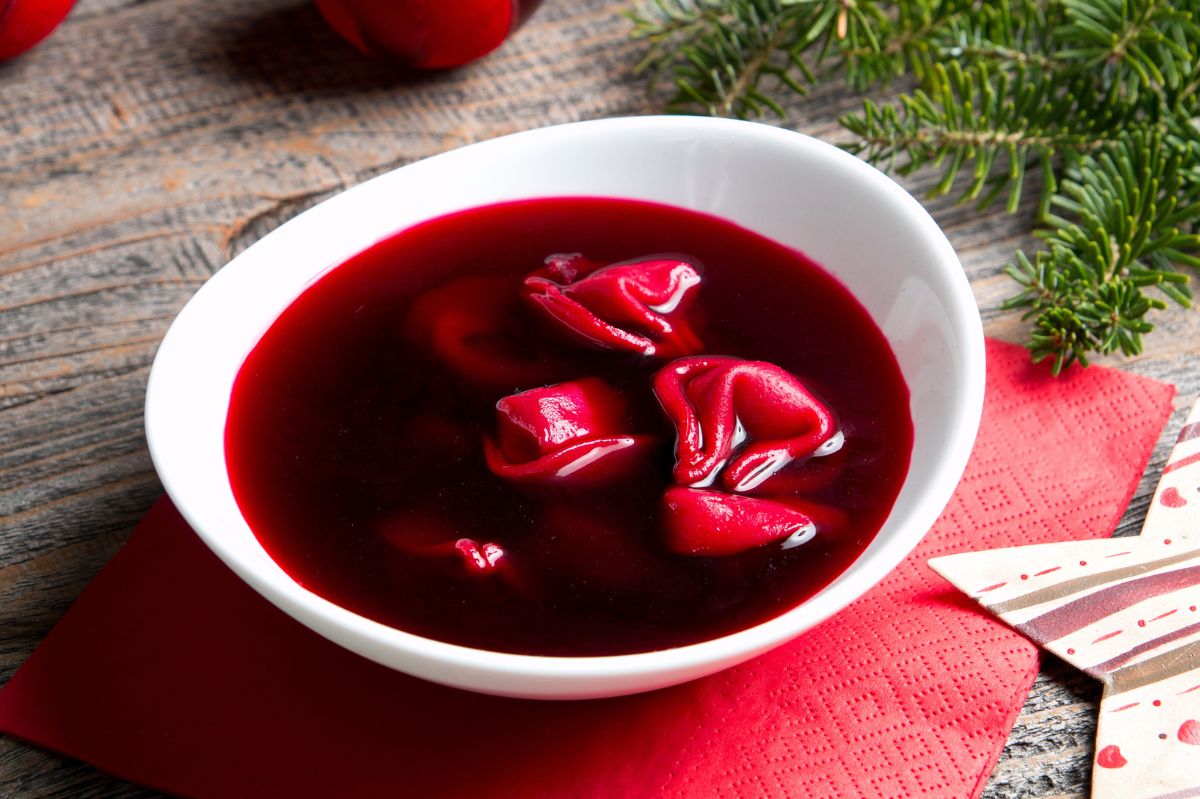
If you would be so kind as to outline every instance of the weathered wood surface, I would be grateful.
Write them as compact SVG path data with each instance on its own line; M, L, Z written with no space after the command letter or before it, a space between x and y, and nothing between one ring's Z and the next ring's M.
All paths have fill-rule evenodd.
M409 76L362 59L330 33L306 0L82 0L62 29L40 49L0 68L0 683L7 679L121 543L161 490L150 465L140 421L148 364L169 321L196 288L231 256L295 213L374 174L460 144L546 124L655 110L629 69L640 53L619 13L624 3L607 0L549 0L520 35L483 62L445 75ZM1046 664L985 793L986 797L1084 797L1087 791L1098 687L1058 662ZM1028 218L983 213L939 199L929 206L962 256L991 336L1020 341L1020 321L997 308L1012 286L999 269L1024 238ZM12 740L0 739L0 795L13 797L158 795ZM1149 474L1156 474L1200 384L1190 362L1200 349L1200 317L1176 309L1163 315L1148 353L1120 367L1178 384L1177 410L1154 455ZM791 104L792 127L826 138L841 138L835 116L856 105L849 94L832 86ZM1120 530L1135 534L1154 483L1146 478ZM920 193L931 180L919 177L909 184Z

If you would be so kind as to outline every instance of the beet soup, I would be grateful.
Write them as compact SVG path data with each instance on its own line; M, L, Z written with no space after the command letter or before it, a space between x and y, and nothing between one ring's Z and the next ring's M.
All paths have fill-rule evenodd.
M402 231L337 266L304 291L274 322L243 363L233 388L224 444L234 495L253 532L271 556L302 586L354 612L412 634L487 650L557 656L616 655L688 645L753 626L799 605L842 573L873 539L892 506L910 463L913 433L908 391L887 341L867 313L839 282L797 252L715 217L660 205L619 199L559 198L513 202L461 211Z

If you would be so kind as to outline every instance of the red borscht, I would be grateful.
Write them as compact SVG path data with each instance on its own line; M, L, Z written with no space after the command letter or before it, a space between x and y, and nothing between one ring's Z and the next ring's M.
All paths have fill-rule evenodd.
M249 354L234 383L224 445L234 496L257 539L286 572L307 589L368 618L428 638L494 651L561 656L617 655L682 646L745 629L795 607L837 577L869 544L891 509L909 465L913 434L906 386L883 334L847 289L803 255L719 218L667 206L619 199L559 198L512 202L462 211L419 224L371 247L323 275L282 313Z

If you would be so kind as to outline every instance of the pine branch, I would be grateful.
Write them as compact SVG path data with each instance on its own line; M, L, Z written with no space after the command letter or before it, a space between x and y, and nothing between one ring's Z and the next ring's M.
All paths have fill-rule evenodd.
M1055 374L1074 361L1087 365L1087 352L1136 354L1142 351L1142 335L1153 329L1145 317L1150 310L1167 307L1161 299L1147 297L1143 290L1152 286L1181 306L1191 307L1187 277L1176 270L1179 266L1200 267L1200 236L1196 233L1200 210L1200 183L1183 168L1197 157L1191 142L1173 141L1143 128L1092 156L1085 156L1067 170L1059 193L1052 198L1051 207L1065 215L1051 214L1039 234L1046 246L1031 262L1022 252L1005 270L1024 288L1004 306L1027 309L1025 316L1036 320L1030 348L1035 360L1053 358Z
M842 72L853 89L862 92L910 73L922 82L934 61L932 54L948 31L967 20L972 3L967 0L927 0L892 4L894 13L881 15L876 21L872 47L860 47L850 43L841 43L837 48L833 72Z
M1057 38L1065 44L1054 56L1060 60L1078 61L1083 70L1099 70L1099 78L1117 86L1129 98L1136 99L1141 91L1151 91L1161 95L1169 88L1177 88L1195 60L1196 46L1200 39L1200 30L1193 21L1194 13L1163 0L1060 0L1066 12L1067 22L1056 31Z
M970 14L955 15L936 31L933 47L938 61L957 60L965 66L984 64L997 71L1017 67L1042 69L1057 72L1066 70L1070 65L1051 54L1054 30L1066 22L1060 5L1040 3L1033 0L1016 0L1016 2L984 3Z
M863 0L641 0L625 13L633 25L631 37L649 42L647 53L634 70L649 75L652 92L669 76L676 92L667 101L668 110L745 118L760 116L768 109L783 118L786 114L768 92L784 88L803 95L816 79L814 70L831 65L829 72L841 72L859 90L928 64L929 38L949 20L964 14L971 0L923 0L894 4Z
M878 105L866 99L863 114L843 116L841 123L859 138L846 149L906 174L927 166L941 167L943 177L932 193L947 194L963 168L971 167L972 179L962 195L964 200L977 200L986 186L992 189L981 200L983 206L1006 190L1008 211L1017 210L1027 165L1032 161L1043 170L1043 210L1055 185L1051 160L1059 151L1088 152L1112 141L1129 119L1129 109L1110 97L1097 97L1087 82L1064 83L1019 63L1008 63L1008 69L990 69L984 60L965 71L956 61L934 63L928 84L930 88L901 96L897 105ZM1082 122L1078 118L1082 109L1093 109Z
M935 195L961 188L961 200L985 204L1005 195L1009 212L1018 210L1027 170L1040 172L1042 190L1036 215L1044 248L1030 256L1020 252L1006 269L1020 288L1006 306L1023 308L1033 324L1029 346L1035 359L1053 358L1056 372L1094 352L1136 354L1152 325L1148 317L1168 300L1190 305L1185 268L1200 268L1200 59L1200 0L915 0L893 3L870 0L646 0L632 13L635 34L651 43L640 69L675 81L674 109L744 117L771 111L784 118L782 95L805 93L814 82L840 77L862 94L902 76L913 88L886 102L865 98L862 111L840 120L856 138L847 148L903 174L926 168L941 170Z
M637 69L652 73L651 90L669 74L676 92L668 101L669 111L701 110L711 115L740 117L761 116L768 109L782 118L787 116L780 105L763 89L768 78L802 95L813 77L807 65L801 60L814 17L815 5L777 0L652 0L626 12L633 23L633 37L649 41L651 47Z

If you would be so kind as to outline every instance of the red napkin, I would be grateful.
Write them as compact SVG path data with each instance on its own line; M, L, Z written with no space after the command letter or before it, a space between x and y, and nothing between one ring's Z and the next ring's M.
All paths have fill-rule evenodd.
M491 698L423 683L351 655L298 625L243 585L199 542L166 500L160 502L0 695L0 730L77 757L125 778L190 796L635 796L962 797L979 795L1037 670L1036 648L944 584L924 565L927 558L960 550L1104 535L1111 531L1131 496L1170 408L1173 387L1099 367L1051 380L1016 347L990 343L986 409L976 451L951 505L915 554L866 597L798 640L742 666L677 688L621 699L556 703Z

